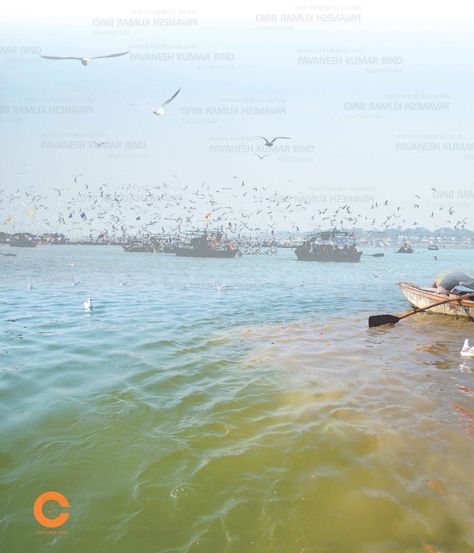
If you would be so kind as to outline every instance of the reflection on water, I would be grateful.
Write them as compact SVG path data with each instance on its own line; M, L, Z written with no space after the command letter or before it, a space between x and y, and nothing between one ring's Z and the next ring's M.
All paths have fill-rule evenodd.
M191 260L139 255L132 260L117 250L101 252L67 248L14 258L16 265L2 265L1 295L2 329L0 343L0 459L1 541L7 551L173 552L245 551L268 552L474 552L472 460L474 456L474 361L459 356L464 338L474 334L470 323L429 315L414 316L394 326L368 330L367 314L406 308L392 282L415 270L407 260L384 259L371 295L367 281L374 259L351 270L351 278L336 294L324 295L339 269L295 262L290 257L241 259L230 265L193 265ZM31 509L36 496L50 488L66 495L72 507L66 535L38 535ZM83 313L81 301L90 296L96 308L92 314ZM17 284L34 267L33 289ZM54 270L75 271L54 282ZM421 279L427 270L424 265L410 280ZM73 276L81 285L70 286Z

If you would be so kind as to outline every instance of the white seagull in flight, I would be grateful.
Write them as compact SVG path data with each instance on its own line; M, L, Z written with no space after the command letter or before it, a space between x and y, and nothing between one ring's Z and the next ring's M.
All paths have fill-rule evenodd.
M128 104L130 105L151 109L152 113L158 116L161 116L165 114L165 111L164 106L168 104L177 96L181 89L180 87L174 94L159 107L157 107L146 105Z
M92 58L84 57L69 57L49 56L41 55L40 57L44 59L55 60L79 60L83 66L89 65L92 60L98 59L109 58L123 56L129 53L129 51L125 52L117 53L108 55L91 57Z
M265 146L270 147L272 147L277 139L292 139L292 137L281 136L273 138L272 140L268 140L268 139L262 136L256 136L256 138L262 138L265 142Z

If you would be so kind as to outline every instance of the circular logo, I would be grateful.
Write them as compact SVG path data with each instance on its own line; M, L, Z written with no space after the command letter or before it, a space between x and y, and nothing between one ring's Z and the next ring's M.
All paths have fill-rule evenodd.
M38 523L47 528L57 528L63 525L69 517L70 513L68 512L59 512L59 510L55 504L57 504L63 508L69 508L69 501L63 494L53 491L49 491L39 495L34 504L33 512Z

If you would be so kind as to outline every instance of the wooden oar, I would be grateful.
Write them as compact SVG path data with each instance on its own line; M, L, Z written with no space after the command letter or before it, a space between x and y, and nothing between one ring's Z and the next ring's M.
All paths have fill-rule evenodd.
M374 254L362 254L366 256L379 257L384 257L384 253L376 253Z
M417 313L423 312L435 307L452 302L462 301L463 295L457 297L444 300L423 308L418 308L414 310L409 311L399 316L392 315L388 314L370 316L368 323L370 328L376 327L388 324L395 324L399 322L399 321Z

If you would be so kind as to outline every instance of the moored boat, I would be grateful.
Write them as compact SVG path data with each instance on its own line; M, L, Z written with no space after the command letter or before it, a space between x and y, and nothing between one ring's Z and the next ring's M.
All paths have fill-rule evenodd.
M302 245L298 246L295 250L295 254L299 260L326 262L359 262L362 255L361 251L357 250L353 234L345 231L330 231L315 234L306 239Z
M204 232L192 238L187 245L174 248L175 256L184 257L222 258L231 258L241 254L232 242L224 238L223 233L218 231L211 232L205 231Z
M430 287L421 287L413 283L405 282L400 282L398 285L410 305L415 308L422 308L427 307L441 301L452 298L454 300L460 298L459 294L448 292L441 292L438 288ZM436 313L459 317L467 318L474 321L474 289L472 294L468 293L463 295L461 299L432 308L430 311Z

